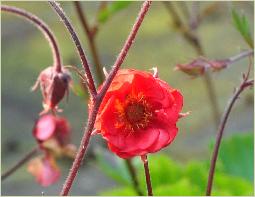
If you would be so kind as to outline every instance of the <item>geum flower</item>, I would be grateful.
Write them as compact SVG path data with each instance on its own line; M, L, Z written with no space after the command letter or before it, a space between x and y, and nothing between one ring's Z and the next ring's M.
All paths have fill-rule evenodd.
M100 107L95 124L96 133L100 133L107 142L109 149L122 158L128 158L136 156L141 156L158 151L170 144L176 136L178 129L175 124L182 115L180 114L183 104L183 97L179 91L171 87L165 82L155 77L151 73L135 70L127 69L123 69L118 71L105 96Z
M33 130L33 134L38 143L40 148L44 154L37 157L30 161L28 166L28 170L31 174L35 176L38 183L43 186L48 186L54 183L59 179L60 175L60 171L56 163L55 158L62 156L66 156L74 158L76 150L76 147L72 144L70 144L70 128L69 124L65 118L53 116L54 115L44 115L36 122Z
M68 95L69 85L71 80L71 76L67 69L63 68L60 72L55 70L55 67L48 67L41 72L35 84L32 88L32 91L36 90L40 83L40 85L43 98L43 105L44 109L41 113L41 115L46 113L50 110L55 111L57 108L57 104L62 100L65 95Z

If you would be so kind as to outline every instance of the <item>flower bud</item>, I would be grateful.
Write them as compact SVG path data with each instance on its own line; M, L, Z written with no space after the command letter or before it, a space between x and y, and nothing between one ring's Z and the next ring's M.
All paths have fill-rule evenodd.
M68 93L69 84L71 80L71 78L70 73L65 69L63 68L61 72L56 72L54 68L55 67L48 67L41 72L38 78L36 83L32 88L32 90L35 90L38 86L40 84L42 94L43 98L43 101L44 111L40 113L42 114L46 113L50 110L54 110L57 108L57 104L62 100L66 93L67 95Z

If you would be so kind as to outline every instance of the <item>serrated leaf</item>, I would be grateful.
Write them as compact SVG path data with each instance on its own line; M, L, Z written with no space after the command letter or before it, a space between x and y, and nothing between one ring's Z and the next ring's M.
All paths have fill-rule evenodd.
M253 41L253 40L250 29L248 20L247 19L244 15L240 16L233 8L232 13L233 22L236 28L240 33L243 37L247 44L252 48L254 48Z
M98 19L100 23L104 23L111 17L118 12L124 9L129 6L132 2L133 1L115 1L113 2L107 6L102 10L100 12L98 16Z

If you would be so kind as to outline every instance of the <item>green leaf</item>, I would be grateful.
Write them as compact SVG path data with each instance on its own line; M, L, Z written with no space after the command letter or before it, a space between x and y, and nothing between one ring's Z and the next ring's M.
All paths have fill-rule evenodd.
M249 24L247 19L243 14L242 16L238 15L238 14L233 8L232 10L232 14L233 22L236 28L240 33L243 37L244 39L251 48L254 48L253 44L253 40L250 30Z
M231 176L222 173L218 173L215 175L214 182L212 191L212 195L218 195L216 196L223 195L223 193L224 193L228 195L232 195L236 196L241 195L249 196L253 194L253 185L252 183L248 181L237 177Z
M100 195L105 196L135 196L137 195L135 191L131 188L133 187L123 187L119 188L115 188L111 190L105 191L100 193Z
M220 148L219 157L223 166L224 171L228 174L242 177L248 180L253 181L254 179L254 150L253 133L249 133L251 134L242 135L238 135L234 136L229 139L223 141Z
M154 195L159 196L180 196L197 195L202 195L202 194L199 189L198 186L195 185L187 179L185 178L183 178L175 183L170 185L168 184L158 186L154 188Z
M200 186L198 187L202 190L200 191L203 192L206 187L207 184L208 168L205 162L193 161L192 161L187 164L184 172L186 177L188 177L191 182L195 185ZM204 193L200 193L202 194Z
M109 5L104 8L106 9L101 10L98 16L98 19L100 23L104 23L111 17L118 12L124 9L129 6L132 2L133 1L115 1L109 4Z
M115 161L114 164L110 163L109 160L106 159L106 155L104 154L103 150L98 148L95 152L96 154L96 158L99 165L99 166L103 172L114 180L122 184L126 185L130 185L131 183L130 177L128 173L123 159L122 159L115 157L114 158Z
M75 94L80 97L84 99L85 97L87 99L89 95L87 94L81 86L81 84L75 83L74 82L71 89L74 93Z

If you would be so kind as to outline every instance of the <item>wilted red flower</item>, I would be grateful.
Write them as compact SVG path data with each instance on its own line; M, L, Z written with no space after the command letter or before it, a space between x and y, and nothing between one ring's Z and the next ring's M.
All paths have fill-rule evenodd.
M57 72L54 67L48 67L41 72L35 84L32 88L33 91L37 89L38 85L40 84L42 94L43 98L43 103L44 111L40 113L42 114L47 113L50 109L55 110L57 105L63 98L68 92L69 84L71 80L71 77L67 69L62 68L62 72Z
M211 71L218 71L224 68L226 68L227 64L229 63L228 60L209 60L203 57L200 57L187 64L177 64L175 68L175 70L180 70L184 72L189 75L196 77L196 76L203 75L206 70L207 69L209 68L213 70Z
M183 99L181 94L177 90L172 88L165 82L155 77L151 73L136 70L126 69L118 71L103 100L96 120L95 127L98 133L101 133L106 140L111 151L112 151L122 158L129 158L135 156L139 156L158 151L171 143L175 137L178 131L176 123L180 116L179 115L183 105Z
M50 114L46 115L40 117L38 121L36 122L33 130L33 134L37 141L39 145L41 150L43 151L44 155L38 157L30 161L28 168L29 172L36 177L37 182L43 186L48 186L54 183L58 180L60 176L60 172L55 161L55 157L60 156L65 156L73 158L75 157L76 150L76 146L70 143L70 127L68 122L65 118L54 116Z
M41 185L45 187L46 187L54 183L59 180L60 175L60 171L56 164L54 157L53 157L49 154L45 156L40 156L35 158L29 162L28 166L28 170L32 175L36 177L36 181Z
M70 140L70 127L68 122L65 118L54 116L50 114L49 115L45 115L41 117L40 118L36 123L33 130L33 134L36 139L39 143L42 149L46 149L57 155L62 155L62 154L70 156L75 154L76 149L73 145L69 144Z

